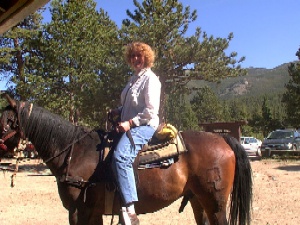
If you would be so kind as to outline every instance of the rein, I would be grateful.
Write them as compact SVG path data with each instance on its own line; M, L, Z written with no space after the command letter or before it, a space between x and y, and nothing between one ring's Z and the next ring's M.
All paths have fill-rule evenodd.
M82 139L84 138L92 132L92 131L88 132L87 132L79 138L78 138L64 148L62 151L55 155L51 157L46 160L44 160L44 163L47 163L61 155L62 153L71 151L70 152L68 156L66 161L65 161L67 165L66 171L64 175L60 176L58 180L63 183L66 183L70 185L74 186L78 188L83 188L85 184L89 184L90 185L86 186L85 191L86 192L88 188L94 185L95 184L91 184L89 181L85 181L82 177L76 176L69 176L69 170L73 153L74 147L74 145ZM86 198L86 194L84 194L84 199Z
M8 133L4 138L0 139L0 148L5 151L7 150L7 147L4 143L6 140L14 136L17 132L15 131L11 131L13 132Z
M68 151L72 150L70 149L71 145L73 150L74 145L75 144L85 137L91 133L89 132L86 133L79 138L75 140L64 148L62 151L55 155L51 157L46 160L44 160L44 163L47 163L61 155L63 153L67 151Z

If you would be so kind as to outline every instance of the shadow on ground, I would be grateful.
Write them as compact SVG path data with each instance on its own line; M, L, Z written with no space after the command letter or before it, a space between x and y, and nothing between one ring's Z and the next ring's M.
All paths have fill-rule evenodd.
M18 166L18 173L26 172L41 173L47 172L49 170L47 166L39 159L27 159L29 158L22 159L17 162L17 159L13 159L15 158L11 159L6 159L1 161L0 164L0 169L4 171L6 170L9 171L14 171Z
M282 166L276 168L280 170L291 171L300 171L300 165L288 165L286 166Z

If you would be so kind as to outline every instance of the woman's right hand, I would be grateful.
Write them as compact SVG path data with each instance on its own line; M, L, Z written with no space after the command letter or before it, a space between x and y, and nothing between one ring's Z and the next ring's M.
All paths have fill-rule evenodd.
M128 132L126 131L130 130L131 126L130 127L130 122L128 121L124 121L126 122L120 122L117 127L117 132Z

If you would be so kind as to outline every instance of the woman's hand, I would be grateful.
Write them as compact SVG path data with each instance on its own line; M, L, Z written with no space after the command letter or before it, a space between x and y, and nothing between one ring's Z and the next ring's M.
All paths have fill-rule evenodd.
M117 131L120 132L128 132L126 131L130 130L131 126L130 127L130 122L128 121L124 121L126 122L120 122L118 126L117 127Z

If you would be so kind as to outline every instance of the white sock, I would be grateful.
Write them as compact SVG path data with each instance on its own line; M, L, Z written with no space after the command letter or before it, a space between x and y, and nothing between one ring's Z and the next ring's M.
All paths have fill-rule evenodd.
M135 214L135 208L133 203L132 203L125 208L127 208L127 212L131 214Z
M129 217L128 214L126 207L122 207L122 213L125 224L126 225L131 225L131 222Z

